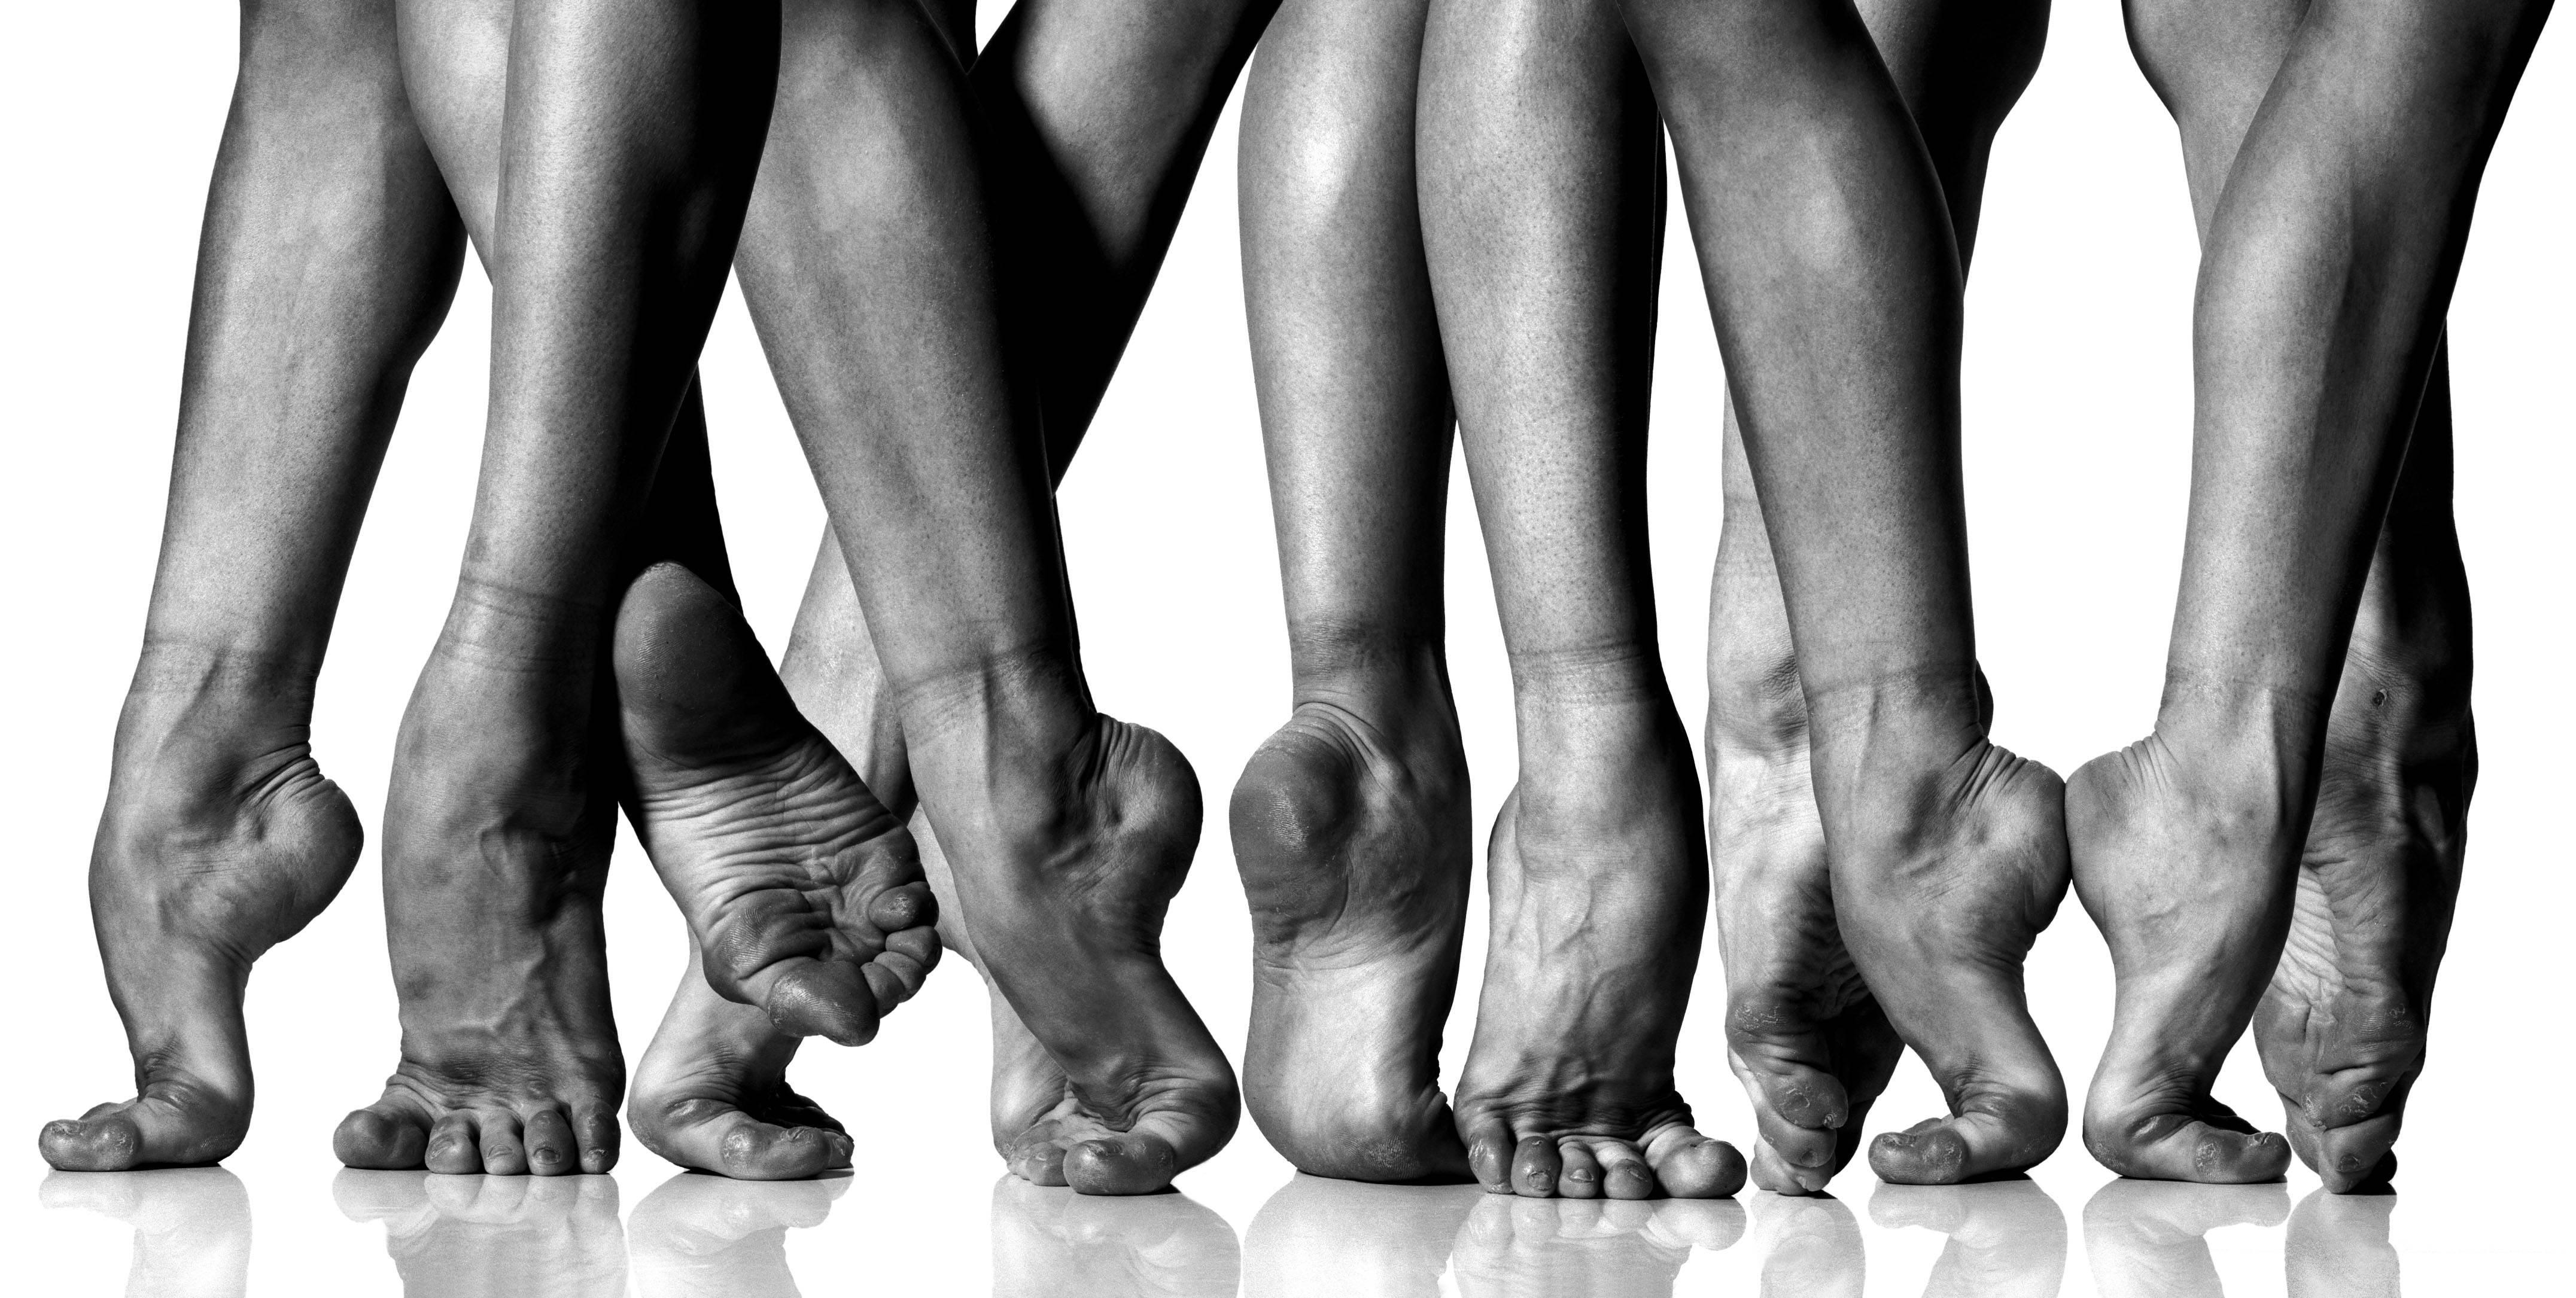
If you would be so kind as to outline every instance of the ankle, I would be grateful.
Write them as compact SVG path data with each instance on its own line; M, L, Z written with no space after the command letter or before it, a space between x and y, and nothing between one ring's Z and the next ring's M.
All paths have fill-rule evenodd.
M1784 650L1749 658L1712 659L1708 675L1707 739L1713 762L1723 765L1754 764L1768 767L1796 764L1803 770L1808 757L1809 720L1795 655Z
M313 678L300 664L268 657L207 650L203 647L148 643L120 715L114 747L109 819L130 829L145 829L137 820L164 822L162 828L229 823L247 797L292 770L309 763ZM119 811L145 814L128 820Z

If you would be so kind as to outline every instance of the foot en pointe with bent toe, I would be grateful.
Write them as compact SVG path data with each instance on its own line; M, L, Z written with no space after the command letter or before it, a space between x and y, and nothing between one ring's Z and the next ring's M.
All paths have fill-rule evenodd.
M1307 689L1292 718L1255 753L1234 790L1230 815L1234 848L1254 924L1254 1000L1243 1082L1247 1106L1268 1141L1306 1173L1367 1181L1464 1180L1469 1166L1438 1076L1440 1041L1458 976L1470 878L1472 833L1463 750L1436 650L1428 667L1379 688Z
M93 918L112 1000L123 1019L135 1065L136 1096L42 1128L39 1152L55 1168L85 1172L211 1163L235 1151L249 1127L253 1090L242 1004L253 961L307 925L334 897L356 864L364 834L349 800L320 770L310 751L311 673L283 664L158 643L147 648L120 718L109 795L93 853L89 881Z
M1881 1135L1870 1145L1869 1164L1882 1179L1905 1184L1946 1184L2027 1169L2053 1153L2066 1131L2067 1103L2062 1077L2027 1005L2021 968L2037 936L2050 923L2068 886L2069 868L2061 782L2054 773L1987 740L1990 698L1981 675L1971 669L1809 691L1817 799L1830 847L1834 908L1844 940L1896 1033L1922 1058L1946 1097L1949 1114Z
M1732 1145L1699 1134L1674 1081L1674 1058L1707 907L1707 870L1689 742L1664 692L1568 706L1524 701L1522 781L1500 811L1490 845L1491 936L1474 1038L1457 1090L1457 1118L1474 1176L1489 1192L1544 1198L1724 1197L1742 1187L1746 1165Z

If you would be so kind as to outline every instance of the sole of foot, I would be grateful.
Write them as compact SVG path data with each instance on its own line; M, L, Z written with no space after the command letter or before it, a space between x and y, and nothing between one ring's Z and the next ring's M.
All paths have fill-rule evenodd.
M1844 939L1895 1033L1921 1057L1944 1093L1950 1113L1878 1137L1869 1145L1869 1165L1882 1179L1899 1184L1941 1185L2021 1171L2045 1159L2064 1138L2069 1108L2063 1079L2027 1006L2021 968L2036 938L2054 917L2070 882L2063 786L2056 774L1979 738L1948 737L1922 748L1873 737L1860 751L1916 754L1882 777L1866 764L1833 859L1834 908Z
M1712 714L1710 819L1716 919L1728 986L1727 1057L1753 1108L1758 1134L1749 1174L1755 1187L1787 1195L1819 1193L1859 1152L1864 1118L1890 1078L1904 1049L1848 952L1835 914L1831 871L1803 736L1803 705L1797 705L1796 729L1765 747L1725 742L1721 719Z
M493 646L506 640L453 618L418 685L399 734L386 818L384 859L387 932L402 1029L400 1060L379 1100L344 1117L333 1138L334 1153L351 1168L549 1176L607 1172L616 1162L625 1067L612 1017L601 906L617 807L597 769L611 759L575 705L592 697L587 656L572 663L506 654Z
M2068 783L2065 804L2075 889L2109 945L2116 986L2112 1032L2087 1096L2083 1130L2088 1152L2122 1177L2228 1184L2267 1182L2282 1176L2292 1151L2281 1135L2259 1132L2210 1094L2229 1048L2243 1034L2280 952L2292 907L2296 843L2282 830L2290 818L2275 807L2247 809L2244 790L2269 798L2280 781L2259 773L2198 769L2158 735L2082 767ZM2234 791L2234 797L2212 795L2212 786Z
M638 835L697 938L709 984L726 999L763 1008L781 1030L857 1046L873 1038L882 1017L915 993L940 956L935 904L909 831L874 796L839 752L801 715L739 611L713 588L681 566L663 563L638 576L625 594L616 626L615 666Z
M1201 809L1196 778L1178 750L1153 731L1092 713L1068 720L1055 741L1032 740L1026 714L968 716L935 734L907 735L924 800L950 861L985 862L985 870L955 879L984 971L997 989L994 1115L1002 1154L1014 1173L1031 1182L1108 1195L1153 1194L1224 1146L1240 1119L1240 1099L1232 1068L1160 960L1160 926L1195 852ZM934 797L941 786L1001 790L944 807ZM1051 1058L1063 1081L1051 1092L1031 1047Z
M91 864L89 883L94 923L113 1000L126 1026L137 1082L137 1096L44 1125L38 1148L50 1166L73 1171L121 1171L150 1166L210 1164L233 1153L249 1129L253 1092L242 1002L252 964L266 951L300 931L330 903L356 864L364 834L349 800L312 760L301 707L280 708L269 690L234 699L206 689L145 689L140 682L180 673L199 686L211 672L163 672L149 655L120 721L115 772Z
M771 1181L804 1179L851 1166L853 1144L842 1125L818 1105L788 1087L785 1073L802 1039L779 1029L764 1011L724 1000L706 983L695 948L689 965L628 1090L627 1121L639 1141L656 1154L680 1166L742 1180Z
M1438 1086L1438 1048L1458 976L1471 867L1466 780L1452 722L1428 743L1406 744L1348 709L1308 702L1254 754L1233 794L1230 817L1235 854L1254 923L1254 999L1244 1078L1246 1104L1267 1139L1297 1167L1314 1175L1369 1181L1464 1180L1470 1171L1446 1097Z
M1697 958L1708 898L1696 784L1678 719L1666 717L1587 719L1586 732L1644 736L1634 744L1612 740L1599 760L1568 761L1568 779L1523 780L1501 808L1489 850L1491 933L1473 1044L1457 1088L1457 1120L1475 1178L1491 1193L1573 1198L1724 1197L1742 1188L1747 1166L1732 1145L1699 1134L1673 1082L1674 1052Z
M2282 1100L2290 1146L2335 1194L2373 1190L2391 1183L2406 1097L2424 1062L2430 1000L2462 878L2466 815L2476 776L2476 750L2465 679L2407 672L2373 660L2357 637L2330 717L2317 803L2302 857L2289 935L2252 1024L2266 1073Z

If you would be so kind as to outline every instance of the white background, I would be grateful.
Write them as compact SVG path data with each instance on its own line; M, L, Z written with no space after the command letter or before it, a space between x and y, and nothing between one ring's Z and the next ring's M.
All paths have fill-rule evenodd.
M0 1178L0 1222L69 1291L121 1290L122 1228L92 1215L36 1211L38 1124L130 1093L129 1064L92 947L82 882L116 714L137 645L161 519L195 244L232 73L235 15L223 5L23 6L5 59L0 350L11 458L0 544L11 563L0 671L0 799L12 831L0 1124L19 1132ZM2141 735L2151 721L2180 553L2190 420L2188 314L2196 254L2173 129L2131 62L2110 0L2059 5L2044 66L1997 144L1969 302L1965 439L1983 660L1998 692L1997 739L2062 770ZM2467 881L2434 1020L2434 1054L2410 1109L2398 1230L2416 1286L2536 1263L2557 1165L2570 915L2568 613L2571 325L2569 44L2545 37L2492 163L2451 318L2461 530L2477 600L2482 759ZM1168 962L1221 1039L1239 1052L1249 993L1248 926L1223 827L1224 796L1247 755L1287 715L1287 660L1240 299L1232 113L1220 128L1157 293L1062 496L1092 683L1105 710L1164 729L1196 764L1213 816L1166 932ZM445 609L469 509L484 401L489 291L472 268L443 333L419 369L349 581L314 724L315 751L367 819L371 851L333 908L259 966L249 1012L260 1086L257 1122L232 1166L251 1181L261 1221L255 1292L312 1277L361 1291L394 1283L374 1234L328 1209L329 1133L341 1114L375 1097L397 1044L374 847L396 719ZM984 993L960 962L861 1052L814 1044L794 1078L860 1133L859 1190L895 1192L867 1213L839 1210L854 1263L978 1292L987 1188L1000 1169L984 1138ZM1718 527L1717 426L1722 379L1686 234L1676 218L1667 258L1651 497L1667 670L1685 718L1698 725L1708 564ZM753 623L781 649L823 517L738 299L728 298L703 364L729 542ZM1473 768L1480 837L1514 778L1509 693L1480 542L1460 471L1450 522L1451 663ZM629 839L609 888L618 1017L631 1053L648 1038L683 958L681 923ZM2030 964L2033 1007L2079 1093L2107 1029L2110 979L2100 938L2071 897ZM1750 1117L1723 1063L1715 963L1709 960L1685 1035L1680 1075L1706 1130L1749 1143ZM1181 1185L1241 1228L1288 1171L1247 1122L1233 1148ZM2219 1249L2234 1293L2278 1289L2277 1231ZM2101 1174L2072 1139L2041 1175L2072 1221ZM1896 1127L1939 1109L1930 1079L1909 1059L1871 1123ZM2278 1113L2247 1046L2221 1081L2220 1096L2267 1123ZM1930 1251L1871 1236L1881 1282L1909 1292ZM1471 1025L1482 940L1471 937L1445 1065L1453 1077ZM668 1168L631 1141L620 1175L630 1207ZM1858 1167L1836 1184L1856 1204L1873 1186Z

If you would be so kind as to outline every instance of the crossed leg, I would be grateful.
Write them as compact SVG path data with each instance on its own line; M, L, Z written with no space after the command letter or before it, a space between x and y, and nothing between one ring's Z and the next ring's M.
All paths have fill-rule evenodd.
M1037 376L1050 473L1060 479L1080 441L1158 270L1217 115L1275 0L1226 0L1145 10L1127 0L1025 0L975 61L969 89L982 113L988 175L1005 196L995 225L1009 268L1004 317ZM674 1162L734 1175L807 1175L839 1128L783 1081L796 1040L685 977L664 1024L637 1070L630 1110L641 1139ZM781 672L796 703L854 763L888 809L906 817L942 903L940 930L946 945L983 970L935 833L917 812L899 712L850 578L839 533L826 532ZM807 149L819 161L849 155L868 119L836 112L832 87L869 69L871 48L842 39L812 40L791 10L779 129L770 140L771 167ZM1009 1156L1039 1115L1063 1103L1066 1077L996 984L991 1112L995 1144ZM929 8L951 52L971 51L972 5L954 2ZM808 131L786 130L810 112L823 114ZM1052 1177L1042 1156L1025 1169ZM798 419L835 417L797 408ZM743 1155L747 1145L778 1152Z
M2303 1149L2338 1190L2378 1178L2420 1050L2421 1019L2456 879L2459 830L2472 770L2465 707L2465 607L2429 503L2447 495L2447 444L2430 444L2423 483L2401 494L2441 346L2442 324L2484 164L2549 5L2515 0L2440 6L2413 0L2330 0L2272 14L2274 71L2235 66L2265 56L2267 41L2227 42L2207 61L2175 56L2196 17L2187 11L2133 12L2141 55L2181 119L2206 233L2195 315L2196 408L2191 518L2162 704L2150 738L2085 766L2068 787L2078 893L2109 941L2118 985L2113 1032L2087 1101L2085 1139L2095 1157L2122 1174L2202 1181L2259 1181L2280 1175L2292 1149L2218 1106L2209 1086L2272 981L2265 1059ZM2340 791L2325 782L2329 751L2343 770Z
M1882 1174L1941 1182L2038 1162L2064 1131L2064 1087L2023 1001L2018 963L2063 896L2067 873L2057 777L1987 741L1988 698L1976 665L1956 440L1960 265L1936 167L1858 12L1836 0L1787 0L1710 9L1657 0L1622 0L1671 128L1750 473L1771 544L1805 711L1811 778L1835 915L1853 963L1887 1017L1944 1084L1952 1114L1883 1141ZM1775 1185L1813 1186L1841 1148L1849 1098L1826 1089L1829 1037L1770 1105L1763 1134L1798 1140L1802 1157L1773 1163ZM1848 1076L1884 1078L1884 1039L1861 1042Z
M1645 517L1646 430L1663 210L1663 162L1654 99L1615 9L1599 0L1530 0L1506 5L1436 4L1426 45L1421 136L1425 239L1467 455L1513 671L1520 776L1490 840L1491 938L1473 1045L1458 1086L1458 1123L1478 1180L1493 1192L1577 1197L1718 1196L1742 1185L1745 1165L1732 1147L1699 1135L1673 1081L1674 1055L1705 922L1707 871L1695 767L1659 663Z
M1898 1061L1901 1035L1956 1035L1938 1023L1893 1024L1862 978L1835 917L1831 870L1811 778L1807 714L1776 565L1733 408L1729 406L1722 459L1725 505L1711 596L1707 738L1718 938L1729 986L1728 1060L1749 1093L1761 1133L1751 1164L1756 1185L1788 1193L1819 1190L1859 1151L1864 1118ZM2038 65L2048 20L2045 2L1974 5L1878 0L1860 12L1919 130L1938 174L1965 271L1972 252L1991 140ZM2017 965L2027 919L2008 910L1958 916L1966 942L1932 955L1946 962L1991 958ZM1998 1168L1943 1167L1917 1131L1894 1136L1872 1150L1872 1166L1891 1181L1939 1181ZM1957 1078L1942 1076L1946 1096L1962 1093ZM1944 1051L1955 1068L1974 1058Z
M462 231L403 94L390 2L245 4L240 72L207 206L167 519L141 659L118 725L112 781L89 872L93 914L111 991L135 1059L137 1098L45 1127L39 1148L53 1166L86 1171L215 1161L233 1152L247 1130L254 1091L240 1005L252 962L321 912L354 868L363 834L353 807L315 763L309 732L315 684L352 547L411 370L451 302L463 246Z
M1311 1174L1383 1181L1466 1175L1467 1161L1438 1078L1440 1037L1457 980L1471 864L1467 769L1445 665L1442 554L1452 422L1417 208L1414 159L1416 85L1428 1L1300 0L1284 7L1265 38L1247 88L1241 176L1247 299L1288 621L1295 712L1249 761L1231 799L1233 841L1255 927L1255 990L1244 1081L1248 1107L1273 1146Z

